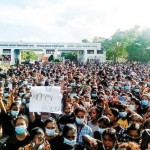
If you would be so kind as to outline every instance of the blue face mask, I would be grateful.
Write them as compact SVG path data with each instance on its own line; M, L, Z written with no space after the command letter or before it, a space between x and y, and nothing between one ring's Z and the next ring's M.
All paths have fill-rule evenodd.
M108 86L109 89L112 89L114 87L112 86Z
M135 92L138 93L140 92L140 89L135 89Z
M11 114L13 117L17 117L17 116L19 113L19 111L17 111L11 110Z
M19 93L19 96L22 97L22 95L25 93Z
M125 117L127 116L127 112L119 112L119 116L124 118Z
M112 77L114 76L109 76L110 79L114 78Z
M15 132L20 135L25 133L26 131L26 127L24 126L16 126L15 128Z
M70 93L70 97L72 97L72 98L78 95L76 93L72 93L71 95Z
M26 104L26 99L23 98L22 101L23 104Z
M100 134L104 134L102 133L106 130L102 128L98 128L100 129L98 130Z
M82 91L80 91L79 93L81 96L82 92Z
M135 110L135 105L129 105L129 109L133 111Z
M29 108L29 103L26 103L26 107Z
M59 78L59 81L62 81L62 78Z
M45 128L45 131L48 136L53 136L55 133L55 129L49 129Z
M119 88L119 86L114 86L114 87L117 91Z
M81 119L77 117L76 116L76 120L77 124L83 124L84 123L84 119L85 118Z
M4 93L4 97L8 97L10 95L8 93Z
M126 90L130 90L130 86L125 86L124 89Z
M96 94L91 94L92 97L96 97L98 95Z
M149 103L148 100L141 100L141 105L144 106L148 106Z
M75 86L75 83L72 83L69 85L74 86Z
M76 144L76 140L69 140L65 138L64 139L64 143L71 146L75 146Z

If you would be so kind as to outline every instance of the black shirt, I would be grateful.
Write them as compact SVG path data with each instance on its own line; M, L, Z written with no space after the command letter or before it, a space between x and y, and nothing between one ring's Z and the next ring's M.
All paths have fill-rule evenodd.
M41 118L37 118L37 120L36 118L34 122L29 124L28 131L30 132L33 128L38 127L42 128L44 131L44 122L41 121Z
M0 113L0 125L2 125L3 133L5 135L6 135L10 136L14 134L14 121L12 117L8 114L4 113Z
M64 143L62 142L64 141L63 136L59 136L55 137L55 138L51 140L50 145L51 143L51 150L78 150L75 148L76 146L75 147L68 145L67 145Z
M20 141L16 138L16 135L11 136L7 141L6 144L7 149L10 150L17 150L21 147L23 147L28 144L29 144L30 140L30 138L29 133L24 140Z
M70 116L68 116L64 115L59 118L58 123L59 124L65 125L71 123L69 124L74 124L75 122L75 116L73 112Z

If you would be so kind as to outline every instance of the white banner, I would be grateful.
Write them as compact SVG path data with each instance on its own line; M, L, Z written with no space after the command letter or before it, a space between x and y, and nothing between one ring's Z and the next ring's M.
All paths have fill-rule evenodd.
M30 112L44 112L55 113L60 114L61 112L61 105L62 95L60 91L61 91L61 88L57 86L37 86L35 87L31 87L31 90L32 96L30 100L29 107Z

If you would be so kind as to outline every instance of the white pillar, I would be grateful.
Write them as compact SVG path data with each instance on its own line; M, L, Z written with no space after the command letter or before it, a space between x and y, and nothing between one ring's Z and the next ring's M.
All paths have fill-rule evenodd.
M19 54L18 58L19 60L19 64L21 64L21 50L19 50Z
M87 60L87 49L84 49L83 62L86 62Z
M54 55L54 59L57 59L58 55L57 57L58 53L58 49L55 49Z
M12 48L11 51L11 58L10 65L14 65L15 63L14 50L16 50Z
M42 50L45 56L46 54L46 49L45 48L43 49Z

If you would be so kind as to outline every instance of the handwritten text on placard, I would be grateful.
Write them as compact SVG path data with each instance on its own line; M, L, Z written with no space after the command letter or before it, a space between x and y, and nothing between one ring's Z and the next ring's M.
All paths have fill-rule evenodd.
M37 86L35 87L31 87L31 90L32 96L30 100L29 108L30 112L42 112L57 113L61 113L61 106L62 94L60 92L60 87L56 86L47 87L45 86Z

